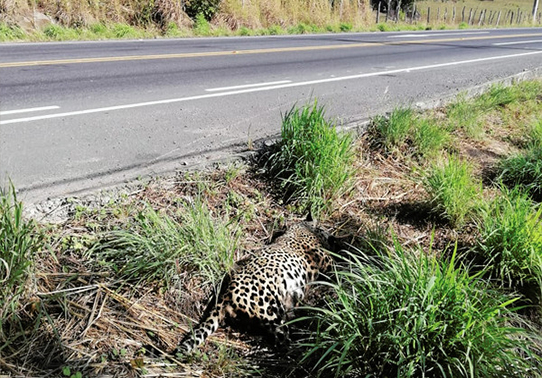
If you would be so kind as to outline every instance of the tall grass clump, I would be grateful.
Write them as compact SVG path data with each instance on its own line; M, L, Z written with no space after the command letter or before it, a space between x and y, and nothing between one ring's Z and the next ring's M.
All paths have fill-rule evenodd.
M34 254L43 247L43 236L34 222L23 219L23 204L17 200L15 190L12 186L9 191L5 192L0 189L0 283L1 287L0 294L0 350L2 350L9 337L7 329L8 325L18 321L21 308L20 300L24 293L31 271Z
M467 162L462 160L454 155L450 155L444 163L436 163L430 168L424 181L425 188L429 195L429 203L433 208L433 212L449 222L454 227L462 227L472 214L476 208L481 195L481 183L474 182L472 168Z
M518 100L523 97L522 92L518 86L511 86L507 87L501 84L493 85L488 89L488 91L475 98L473 102L475 107L479 108L481 111L485 112L490 111L494 109L508 105Z
M373 119L372 126L378 140L388 151L401 148L407 141L410 136L412 126L415 121L415 112L410 108L396 108L387 117L383 116L378 116Z
M517 298L498 290L488 282L472 275L455 261L455 252L449 261L421 251L408 251L396 244L394 253L369 255L359 251L350 255L350 262L341 270L336 271L330 285L334 292L323 308L312 308L312 318L318 330L299 344L305 351L302 363L315 369L319 376L352 377L468 377L472 378L495 377L540 377L540 360L533 351L537 348L532 335L513 307Z
M215 282L232 267L235 260L234 254L237 249L240 233L233 220L226 216L214 216L200 198L183 206L176 217L156 211L149 207L139 213L127 229L113 231L107 234L104 240L92 249L102 263L115 270L128 279L149 281L160 280L167 284L176 278L180 270L188 270L209 282Z
M476 247L477 251L490 263L496 276L509 286L515 286L538 287L538 292L534 294L539 297L542 286L542 205L534 204L527 194L516 188L509 190L503 186L501 196L496 198L482 209L478 227L480 231L480 238Z
M414 152L419 155L425 158L433 158L447 146L451 139L449 132L432 119L418 119L415 124L412 137L413 141Z
M378 116L373 119L372 128L376 143L383 146L389 152L408 152L416 156L423 158L431 158L435 156L446 147L450 139L450 135L448 131L440 126L434 119L421 116L410 108L397 108L390 113L387 117Z
M484 133L483 125L480 120L482 112L480 107L475 105L472 100L463 95L457 98L454 102L447 106L446 111L447 121L448 125L447 126L450 131L461 130L470 138L479 139Z
M500 161L498 165L499 177L504 184L510 187L518 186L529 192L533 199L538 201L542 201L542 142L534 143L525 151L504 159Z
M354 156L353 137L350 133L338 133L334 123L326 119L324 109L315 102L312 106L307 104L301 108L294 107L283 116L281 132L281 141L276 144L273 151L265 165L271 175L282 180L282 187L286 193L285 198L297 201L304 211L308 209L316 215L325 210L330 210L335 199L348 190L350 181L354 174L353 161Z

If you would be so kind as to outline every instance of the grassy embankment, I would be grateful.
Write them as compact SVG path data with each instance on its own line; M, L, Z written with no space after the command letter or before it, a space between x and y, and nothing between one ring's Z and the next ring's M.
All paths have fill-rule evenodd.
M540 317L542 294L542 81L533 81L506 88L497 86L473 100L460 97L448 106L421 114L405 107L385 116L375 117L368 131L358 138L338 133L317 104L294 109L283 116L282 141L262 153L256 162L233 165L204 172L181 173L174 179L153 181L102 206L74 205L69 219L60 224L37 223L22 218L22 206L12 192L1 195L0 218L0 372L28 375L61 374L68 376L105 374L140 375L167 373L172 377L199 371L215 376L265 375L270 376L320 374L419 377L448 377L541 376L542 332ZM313 288L310 302L318 307L297 312L302 318L292 324L294 341L287 356L253 348L259 340L220 331L186 362L159 354L173 349L205 305L205 297L243 251L269 242L276 231L301 218L310 209L320 220L321 226L351 242L350 252L328 284Z
M179 1L167 0L144 1L140 0L122 1L118 0L103 2L97 1L35 0L0 0L0 41L42 41L137 38L204 36L292 34L357 31L437 29L467 27L466 22L461 22L460 13L464 5L467 10L467 18L470 9L478 10L471 26L477 27L481 9L488 9L484 25L488 26L489 12L502 10L503 16L500 25L504 26L508 20L504 20L505 13L509 10L516 12L519 8L526 15L530 14L533 1L525 0L482 2L475 0L467 0L455 3L444 3L428 1L416 3L421 15L420 20L412 23L402 17L400 22L376 23L376 15L366 1L335 1L333 6L326 0L304 1L300 0L284 1L245 0L201 1L186 2L184 9ZM428 6L432 8L430 22L426 22ZM531 25L529 17L518 24L525 26ZM53 24L42 20L39 14L48 16ZM458 14L452 19L454 6Z

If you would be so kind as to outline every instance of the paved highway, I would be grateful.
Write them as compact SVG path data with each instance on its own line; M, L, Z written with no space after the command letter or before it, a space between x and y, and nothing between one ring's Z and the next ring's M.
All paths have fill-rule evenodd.
M336 116L345 124L354 123L399 105L407 105L448 96L470 87L542 67L542 28L436 31L392 33L359 33L319 35L54 43L0 44L0 181L10 177L27 201L36 201L112 185L141 176L172 171L244 149L249 141L278 135L280 128L280 114L296 103L302 104L314 97L327 106L329 116Z

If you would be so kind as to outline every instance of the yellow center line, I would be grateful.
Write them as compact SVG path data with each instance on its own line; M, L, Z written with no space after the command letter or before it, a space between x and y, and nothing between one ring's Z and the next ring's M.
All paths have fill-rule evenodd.
M463 41L484 40L508 38L537 37L542 36L540 33L532 33L528 34L519 34L504 36L489 36L450 38L442 38L418 40L379 42L369 42L333 45L326 45L295 47L274 48L230 51L217 51L194 53L162 54L152 55L140 55L109 57L81 58L15 62L0 63L0 68L26 67L31 66L54 65L113 62L147 60L176 59L186 58L209 57L254 54L313 51L324 50L346 49L377 46L418 44L422 44Z

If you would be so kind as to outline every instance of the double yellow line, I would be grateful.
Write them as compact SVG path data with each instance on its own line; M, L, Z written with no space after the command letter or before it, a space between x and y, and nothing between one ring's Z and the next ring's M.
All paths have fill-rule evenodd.
M89 58L59 59L53 60L28 61L0 63L0 68L7 68L35 66L92 63L119 62L126 61L149 60L178 59L186 58L209 57L228 56L254 54L293 52L345 49L379 46L417 44L424 44L448 42L481 40L502 39L503 36L479 36L477 37L447 38L419 40L379 42L369 42L333 45L325 45L294 47L259 49L231 51L217 51L194 53L162 54L150 55L139 55ZM504 36L505 38L542 37L541 33L532 33L528 34L519 34Z

